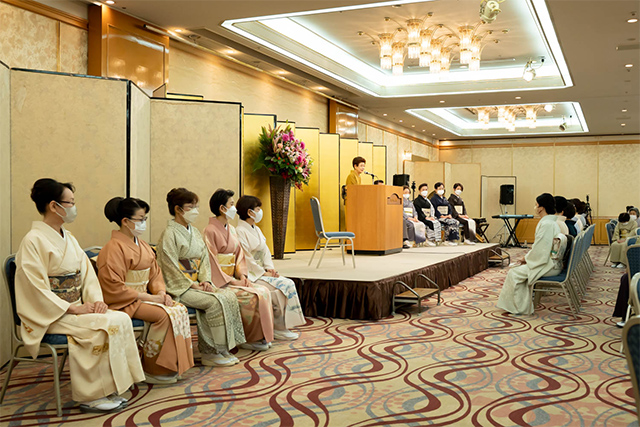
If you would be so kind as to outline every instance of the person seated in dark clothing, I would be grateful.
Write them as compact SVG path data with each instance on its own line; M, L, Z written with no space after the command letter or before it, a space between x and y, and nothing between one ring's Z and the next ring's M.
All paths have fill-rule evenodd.
M576 237L578 233L578 229L576 221L574 218L576 214L575 207L572 202L568 202L563 211L562 214L566 219L565 222L568 228L570 236Z
M422 222L426 226L427 240L426 244L429 246L434 246L441 241L441 224L435 217L435 212L428 198L428 185L425 183L421 183L418 188L420 193L414 200L413 203L418 215L418 220Z
M623 319L615 325L621 328L624 326L629 305L630 289L628 272L622 275L620 281L620 285L612 317L616 318L619 317Z
M459 238L459 222L453 218L453 208L445 197L444 195L445 191L443 182L437 182L434 187L437 193L432 197L430 201L433 206L436 218L438 219L443 226L445 231L445 245L456 246Z
M453 218L460 222L463 227L463 230L465 238L464 243L468 245L475 245L476 226L475 221L467 215L466 207L461 195L463 191L463 185L460 183L455 183L453 188L455 193L450 194L448 201L453 208Z

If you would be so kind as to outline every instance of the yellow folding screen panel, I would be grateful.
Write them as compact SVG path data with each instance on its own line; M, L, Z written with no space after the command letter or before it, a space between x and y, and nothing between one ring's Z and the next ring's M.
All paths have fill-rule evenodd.
M385 184L389 185L393 184L386 181L387 161L387 147L374 145L372 151L372 167L371 169L376 178L385 181Z
M264 168L254 171L254 167L259 151L259 137L262 127L275 127L276 119L276 115L258 114L244 114L244 123L243 130L244 134L243 145L243 185L242 194L255 196L261 200L264 213L263 218L258 225L261 229L265 237L270 250L273 254L273 241L270 197L269 176L268 171Z
M317 240L313 220L310 203L311 197L319 197L319 129L315 128L308 128L296 127L296 137L304 141L306 149L313 160L310 179L308 186L304 186L302 191L292 188L295 193L295 201L296 205L295 212L296 217L295 224L296 224L295 231L296 235L295 240L296 250L313 249Z
M373 143L367 142L358 142L358 156L365 158L366 162L366 171L373 173ZM362 184L368 185L373 183L372 176L364 174L361 177Z
M340 138L340 186L345 185L347 177L353 168L352 162L354 158L358 156L358 140L354 139ZM340 229L344 230L345 219L344 216L344 202L341 198L340 209Z
M338 134L319 134L319 196L322 212L324 226L326 231L338 231L340 227L340 190L341 186L340 177L339 158L340 138Z
M296 245L295 241L296 237L296 218L295 214L296 206L295 200L296 192L294 188L292 188L290 197L288 217L287 226L286 238L285 243L285 253L294 253L295 251ZM278 121L277 124L283 128L281 129L285 129L287 125L291 127L295 135L296 130L296 126L294 122L288 122Z

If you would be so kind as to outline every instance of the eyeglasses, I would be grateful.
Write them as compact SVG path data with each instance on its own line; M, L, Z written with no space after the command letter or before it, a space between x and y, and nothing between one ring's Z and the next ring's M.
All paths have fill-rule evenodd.
M148 216L143 217L145 218L128 218L130 221L137 222L147 221L148 220Z
M60 201L56 203L63 204L69 204L71 206L75 206L75 201Z

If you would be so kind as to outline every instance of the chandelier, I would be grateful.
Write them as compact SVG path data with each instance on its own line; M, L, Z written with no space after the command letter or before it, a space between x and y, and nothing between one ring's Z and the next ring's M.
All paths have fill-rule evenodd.
M551 104L539 104L537 105L524 105L506 106L482 107L470 110L477 115L477 122L481 124L483 130L488 130L490 121L492 115L497 116L497 121L505 127L509 131L513 132L516 128L516 121L518 117L524 117L529 128L534 129L537 127L537 116L539 111L543 110L550 113L555 107Z
M392 70L393 75L401 75L404 71L405 59L418 59L418 67L429 68L430 74L448 73L453 60L457 59L461 65L466 65L469 71L478 71L480 67L481 55L484 48L489 42L498 43L499 39L488 40L487 37L493 34L493 29L482 33L478 29L486 22L480 21L474 26L469 25L461 26L456 29L444 24L438 24L428 25L427 21L434 16L431 12L423 19L408 19L403 25L391 17L384 17L385 22L394 21L399 27L392 33L381 33L375 37L363 31L359 31L358 35L365 35L371 38L373 45L377 45L379 49L380 67L386 70ZM504 29L502 33L506 34L508 30Z

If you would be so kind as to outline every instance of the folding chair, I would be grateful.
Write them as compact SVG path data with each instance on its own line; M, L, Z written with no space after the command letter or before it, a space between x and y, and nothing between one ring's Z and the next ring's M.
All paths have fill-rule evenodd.
M611 220L610 222L605 225L605 226L607 233L609 249L603 265L606 266L607 262L609 259L611 251L612 238L617 221L614 224Z
M626 322L622 332L622 339L624 350L628 365L634 394L636 409L636 414L640 424L640 316L635 316ZM634 279L638 279L637 275Z
M350 232L325 232L323 223L321 209L319 201L316 197L312 197L310 201L315 227L316 234L318 238L311 258L308 265L311 265L316 252L323 239L326 240L318 264L315 268L319 268L321 262L328 245L331 240L338 240L342 255L343 265L346 265L345 258L345 247L347 239L350 242L353 266L356 269L355 260L355 248L353 240L355 238L355 234Z

